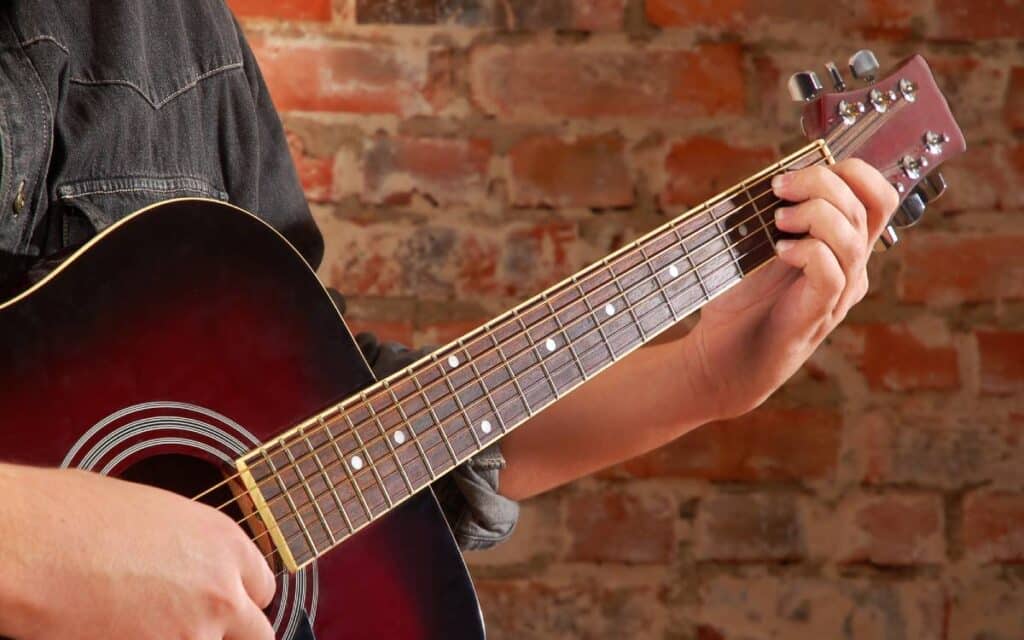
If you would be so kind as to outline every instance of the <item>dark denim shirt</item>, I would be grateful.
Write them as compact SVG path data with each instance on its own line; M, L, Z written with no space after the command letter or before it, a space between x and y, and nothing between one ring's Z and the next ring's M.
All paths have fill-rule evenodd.
M322 259L323 241L303 196L279 119L252 54L238 26L222 0L15 0L0 7L0 280L9 291L48 267L51 260L81 244L98 230L148 204L173 197L200 196L226 200L260 215L288 238L315 269ZM496 447L478 456L435 486L460 545L466 549L490 546L509 535L518 517L517 505L497 494L498 471L505 463ZM405 366L421 354L397 345L382 345L370 334L357 339L378 377Z

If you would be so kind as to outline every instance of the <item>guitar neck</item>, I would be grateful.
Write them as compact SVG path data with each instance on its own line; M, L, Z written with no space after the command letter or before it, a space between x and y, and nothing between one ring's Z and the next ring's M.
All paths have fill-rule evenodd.
M782 235L774 225L774 210L781 204L771 191L770 180L777 173L835 161L826 142L820 139L399 372L296 427L237 461L237 467L286 568L296 571L479 452L761 267L774 256L774 242Z

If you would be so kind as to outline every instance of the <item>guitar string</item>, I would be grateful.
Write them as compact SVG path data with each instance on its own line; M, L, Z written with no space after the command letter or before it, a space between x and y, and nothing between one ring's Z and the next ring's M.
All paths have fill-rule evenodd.
M333 538L333 530L330 525L326 520L325 514L318 507L320 499L328 495L331 491L331 487L325 482L324 484L328 491L314 495L309 486L307 482L304 482L308 491L313 497L313 502L307 502L302 504L299 509L298 513L292 512L294 513L285 516L293 519L297 521L299 525L305 532L308 537L308 529L305 524L305 520L302 516L302 509L316 508L321 515L319 525L321 522L325 532L331 538ZM345 538L350 536L363 527L376 520L381 514L374 513L374 511L378 506L387 505L388 501L386 500L382 503L377 503L370 507L368 505L364 505L364 515L366 518L366 522L362 523L357 529L352 529L354 528L348 525L349 533L341 532ZM382 477L385 479L382 480L378 489L382 496L385 496L387 489L386 479L389 479L400 472L399 465L403 464L400 457L397 456L397 452L395 452L393 464L395 470ZM461 432L472 428L470 424L461 416L457 416L457 412L446 417L442 422L442 428L446 421L449 425L453 420L460 420L466 422L466 426L457 430L451 437L456 438ZM556 374L561 371L567 366L575 366L580 369L581 376L583 376L583 380L580 381L581 384L586 381L586 374L580 364L581 359L577 357L575 360L571 360L565 363L554 370ZM339 502L340 500L339 508L335 509L328 508L327 514L332 514L344 510L346 505L359 500L359 495L354 493L352 497L345 500L336 499L334 502ZM531 389L535 386L542 384L551 386L553 392L555 392L557 398L558 391L553 379L553 374L549 374L546 379L542 380L528 388ZM621 293L618 297L622 297L627 303L635 306L641 304L652 296L653 296L663 292L657 289L635 303L629 303L626 297L626 292ZM762 241L752 249L742 256L733 259L735 262L752 253L765 245ZM542 366L543 357L540 357L537 364L531 365L531 367L518 375L525 373L535 369L539 366ZM655 311L651 311L638 317L634 315L639 326L642 326L642 319L647 317ZM430 453L444 445L444 443L439 441L438 443L430 447L426 452ZM314 557L320 553L314 542L313 548L308 549L314 554ZM304 535L302 530L286 538L288 541L300 535ZM770 222L758 228L755 232L764 230L771 226L771 222ZM712 273L725 266L728 266L733 263L726 262L728 263L715 268ZM515 398L501 403L500 406L503 407L511 401L515 401ZM592 333L597 329L596 327L585 334L581 335L580 338ZM522 354L535 348L533 346L518 353ZM702 266L721 253L720 252L699 266ZM402 497L401 500L406 499L416 491L413 492ZM563 332L565 328L563 328L549 335L555 335L555 333ZM357 482L355 487L353 489L361 493ZM588 354L592 349L597 347L593 347L584 352L584 355ZM329 544L328 549L339 543L335 541L333 544ZM761 193L756 199L760 199L766 193ZM644 280L642 284L646 284L649 282L649 278ZM696 288L692 286L682 290L685 292L686 290ZM476 405L480 402L476 402L468 407L470 408ZM265 557L269 558L274 553L273 551ZM658 281L658 276L655 275L653 280ZM296 478L301 480L303 478L296 474ZM619 330L611 335L615 335L623 330ZM325 539L324 543L330 543L330 540ZM655 270L651 268L651 272L656 274ZM318 477L319 481L323 481L325 479ZM733 247L739 245L739 243L734 243ZM758 214L759 216L764 211L759 211ZM750 238L749 234L743 239ZM429 474L423 479L430 478ZM638 285L634 285L631 289L635 288ZM455 465L457 465L459 461L455 461ZM748 220L754 217L752 216L746 220ZM307 549L311 545L306 545ZM606 324L610 324L610 321L605 323ZM609 347L609 352L611 355L611 351ZM423 469L427 468L425 464ZM256 538L262 537L262 533L261 535ZM459 389L463 389L466 387L462 387ZM419 481L420 477L416 479ZM613 296L613 299L617 296ZM364 476L367 474L361 474ZM733 228L738 228L738 226Z
M359 497L354 495L337 504L337 500L332 500L325 510L320 510L325 517L319 518L313 528L324 528L324 535L317 535L317 541L322 540L327 547L321 551L315 541L312 548L304 542L305 547L309 550L314 558L351 536L378 519L385 511L377 513L377 508L389 506L387 501L379 501L364 508L359 503ZM327 521L326 516L340 514L344 509L347 513L358 506L363 514L364 522L346 532L340 532L343 539L333 543L331 539L336 533ZM315 531L311 532L302 513L312 514L313 503L307 502L299 506L299 511L286 514L280 522L284 522L288 519L293 520L300 530L285 537L285 543L290 546L292 540L308 534L311 540ZM714 273L725 267L736 266L736 262L742 260L767 246L773 241L770 239L761 241L750 250L734 259L716 267L710 273ZM576 360L570 360L553 371L552 375L572 366L579 368ZM314 495L318 504L322 499L331 495L331 490L328 486L328 490ZM580 359L606 343L602 342L587 349L580 354ZM634 324L628 324L609 335L609 338L616 336L629 329ZM769 222L755 229L754 233L761 231L768 231L774 222ZM638 322L657 312L659 307L638 316ZM269 531L265 531L251 539L256 542L269 535ZM430 453L444 446L440 441L426 450ZM537 382L527 388L532 389L540 385L548 385L549 381L545 379ZM399 473L397 469L383 476L385 480L392 478ZM272 550L264 555L265 560L270 560L278 551ZM676 296L699 287L691 285L678 292ZM652 293L638 301L639 304L662 291L658 290ZM401 497L403 501L408 498L423 488ZM503 402L498 406L503 407L510 402L515 402L515 398ZM580 368L583 377L578 384L582 384L588 380ZM429 475L417 476L416 480L429 479ZM688 315L693 312L688 309L679 319ZM724 292L732 284L719 288ZM378 491L383 496L386 489L382 488ZM669 285L677 283L681 280L674 279ZM458 429L457 434L466 429ZM740 245L736 243L732 247Z
M290 461L274 471L278 475L290 470L296 474L296 479L300 479L299 472L304 474L299 466L301 462L310 460L310 456L332 446L328 444L322 444L315 447L307 453L295 459L294 463ZM584 310L580 315L572 319L570 323L551 333L540 337L540 341L560 333L565 333L579 324L598 315L598 311ZM756 212L748 217L732 228L723 233L719 233L693 249L689 253L696 252L712 243L725 237L746 223L764 213L766 210L757 210L754 204ZM619 276L628 274L635 269L645 265L649 267L653 260L661 256L666 252L681 247L683 243L673 242L660 251L652 255L646 260L636 265ZM648 276L646 279L640 280L624 290L597 304L620 298L626 299L628 294L638 288L649 284L651 280ZM466 412L487 401L491 394L506 388L512 382L512 378L487 391L488 396L474 401L470 404L464 407ZM366 454L369 460L373 458L367 448L381 441L384 436L379 436L353 449L344 451L346 456L351 453L357 453L361 451ZM731 247L727 247L709 257L706 261L687 271L682 271L678 277L691 275L697 272L698 268L704 267L707 263L721 255ZM464 411L457 411L443 418L440 424L424 430L428 435L435 430L443 428L443 424L449 424L451 418L465 419L459 415ZM530 345L504 359L511 364L515 364L518 359L536 349L535 344ZM454 393L447 393L441 398L434 402L435 405L458 394L480 383L472 380L468 384L458 387ZM424 411L412 415L402 422L403 426L407 424L414 438L419 438L421 434L416 432L411 424L413 419L426 415ZM409 443L397 447L392 455L385 454L385 459L396 458L396 466L402 462L398 454L408 449L414 443ZM592 334L611 321L610 319L604 322L597 321L594 328L582 334L575 339L578 340ZM542 356L538 362L516 374L520 377L539 368L545 360ZM545 322L542 321L529 326L525 332L517 333L513 338L501 344L506 345L515 339L525 335L529 338L527 330ZM325 465L325 471L345 463L339 459L332 452L332 457L337 458ZM273 505L286 498L283 493L275 496L267 501L267 505ZM482 379L487 374L500 369L503 365L499 364L481 373L479 378L474 375L475 379ZM368 476L371 471L367 470L352 474L357 478L363 478ZM255 516L257 512L253 512L237 521L241 524ZM465 429L460 429L450 434L445 430L446 436L457 437ZM757 195L755 200L759 200L766 195L772 195L770 190ZM748 205L744 205L730 211L724 218ZM372 421L362 422L357 426L372 425ZM225 503L222 507L231 504L238 500L232 499ZM615 283L610 281L602 285L602 288ZM564 347L556 352L552 352L549 357L563 351ZM333 436L328 428L327 432L330 437L337 438L341 436ZM320 474L321 470L317 468L313 473ZM311 503L305 502L302 506L311 506ZM569 309L571 305L566 305L562 310ZM708 229L713 225L707 225L702 229ZM302 488L299 484L292 488ZM685 252L681 259L687 258ZM430 450L434 450L437 446L433 446ZM766 206L771 207L774 202ZM262 488L263 482L258 485ZM652 273L656 272L651 268ZM645 298L638 302L643 302ZM382 424L378 425L383 428Z
M296 474L297 480L302 478L297 474L301 473L301 469L297 463L292 463L276 471L279 475L281 471L289 470L287 468L294 468L300 470ZM376 437L369 442L365 444L363 444L360 448L368 454L370 453L366 450L368 446L371 446L381 439L380 437ZM796 164L800 161L806 158L807 155L811 154L814 150L813 149L806 152L801 156L791 162L789 166ZM711 227L712 225L717 224L718 220L715 221L715 222L707 224L699 230L695 232L691 233L689 237L696 235L702 231ZM301 457L308 459L308 456L314 454L318 451L327 447L319 447L309 452L309 454L305 454ZM398 463L394 465L397 467L402 464L401 459L397 454L397 450L393 456L396 460L394 461ZM523 350L512 356L513 360L519 357L527 351L531 350L529 348ZM367 420L369 421L362 422L358 425L354 425L356 428L365 426L369 424L372 424L373 420ZM446 420L454 418L463 419L454 414L447 416ZM650 258L642 263L644 266L648 266L650 269ZM620 275L625 275L634 269L642 265L636 265L629 270ZM259 485L262 490L263 481L268 479L266 478L261 478L261 481ZM304 503L303 506L313 506L313 503ZM765 195L764 193L757 195L757 199L759 199ZM459 429L453 437L458 437L457 435L463 430ZM356 479L356 486L353 488L357 489L359 488L358 483L358 479ZM386 491L386 482L381 488L382 490ZM601 287L605 287L610 283L602 283ZM613 276L612 280L617 280L617 278L622 276ZM519 333L512 338L515 339L521 336ZM530 326L535 326L536 324L540 324L546 320L542 320L541 322L536 323ZM471 408L480 402L478 402L470 405L470 409ZM442 380L439 380L432 384L439 384ZM365 472L360 474L361 477L367 475ZM562 310L569 308L569 305L566 305ZM438 425L443 428L444 421L441 421L442 425ZM534 365L531 369L535 369L538 365ZM333 437L333 433L331 435L329 429L327 429L328 433ZM432 450L438 447L436 445L430 449ZM228 478L226 482L230 482L232 478ZM225 503L225 506L230 503L235 501L230 501L227 503ZM632 290L637 285L635 285L629 289ZM571 304L575 305L578 301L575 301ZM278 496L279 500L285 496ZM505 344L512 341L510 340L502 344ZM375 421L377 421L378 425L380 424L379 419ZM526 333L529 339L528 333L528 327ZM360 449L358 448L352 451L357 451ZM575 321L570 327L576 324ZM465 387L460 387L460 389L465 389ZM250 517L255 514L250 514L249 518ZM583 316L589 315L584 313ZM489 369L488 372L492 371L492 369ZM656 253L653 257L657 257ZM450 396L446 394L446 398ZM413 430L413 434L415 434L415 430ZM308 434L304 437L308 438ZM429 464L429 456L427 459ZM641 283L646 285L646 282ZM840 136L836 136L837 139ZM519 375L522 375L522 371ZM470 384L476 384L475 382ZM456 395L458 392L456 389ZM467 429L469 426L467 423ZM729 214L727 212L726 216ZM612 265L615 264L616 263L612 263ZM611 265L606 265L606 266L611 266ZM564 331L564 328L561 330ZM623 293L623 297L625 297L624 295ZM464 409L463 411L465 411L465 407ZM393 473L390 475L394 475ZM731 213L733 212L728 212ZM658 252L661 253L663 252ZM470 385L465 385L468 386ZM422 411L421 414L422 416ZM404 447L407 448L409 447Z

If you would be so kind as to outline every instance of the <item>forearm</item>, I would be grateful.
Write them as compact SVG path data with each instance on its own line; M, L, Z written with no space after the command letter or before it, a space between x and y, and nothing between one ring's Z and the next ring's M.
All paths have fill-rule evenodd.
M686 337L648 346L630 355L527 422L502 440L502 449L507 465L501 475L500 492L511 499L524 499L598 470L651 450L714 418L714 409L705 394L698 391L694 382L698 365Z
M31 476L38 471L26 467L4 464L0 464L0 538L0 562L3 568L0 572L0 637L18 637L31 617L32 601L27 573L29 560L26 556L23 542L31 533L25 523L28 517L29 499L26 489L31 481Z

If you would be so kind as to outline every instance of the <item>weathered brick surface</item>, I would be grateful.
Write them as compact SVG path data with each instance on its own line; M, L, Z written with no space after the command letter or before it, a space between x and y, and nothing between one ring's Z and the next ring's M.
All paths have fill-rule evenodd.
M844 563L869 563L879 565L902 566L943 562L946 556L943 503L940 496L934 494L926 495L894 493L880 495L861 495L845 500L840 510L841 525L837 559Z
M349 294L350 327L416 345L445 343L775 160L801 143L797 110L784 91L787 75L873 47L886 68L913 51L926 55L968 139L969 153L942 167L951 188L892 253L871 260L871 295L768 405L749 415L704 426L663 448L525 504L514 540L498 550L469 554L492 638L658 638L668 640L879 638L1006 640L1024 638L1024 345L1024 136L1024 4L1015 0L840 0L829 3L768 0L229 0L250 37L275 103L284 114L293 160L327 244L321 278Z

